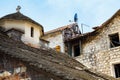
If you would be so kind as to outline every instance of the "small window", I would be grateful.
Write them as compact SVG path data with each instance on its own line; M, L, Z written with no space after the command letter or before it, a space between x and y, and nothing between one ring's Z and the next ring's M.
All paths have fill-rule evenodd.
M35 36L34 35L34 29L35 28L31 27L31 37Z
M80 49L79 45L76 45L73 47L74 51L74 57L76 57L80 55Z
M114 47L120 46L119 37L118 33L114 33L116 34L109 35L110 41L110 46L111 48Z
M55 50L59 52L60 52L60 46L59 45L55 47Z
M116 78L120 77L120 64L115 64L114 67L115 72L115 76Z

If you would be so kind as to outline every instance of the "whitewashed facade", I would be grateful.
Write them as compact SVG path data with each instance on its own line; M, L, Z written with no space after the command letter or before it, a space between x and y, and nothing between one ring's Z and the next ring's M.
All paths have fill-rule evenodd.
M49 40L49 46L50 48L54 48L54 49L58 46L60 46L60 52L65 52L64 49L64 44L62 32L58 32L60 31L53 33L54 34L51 33L44 36L43 35L43 39L47 40L48 42Z
M18 12L8 15L5 16L0 19L0 26L6 30L4 31L7 31L13 29L23 32L22 36L21 37L21 41L25 42L24 43L29 45L33 47L39 48L41 46L40 43L40 39L42 35L43 37L44 32L43 31L43 27L31 19L25 16L19 12ZM15 17L19 16L18 17L18 18ZM15 16L16 15L18 16ZM12 16L14 17L11 17Z

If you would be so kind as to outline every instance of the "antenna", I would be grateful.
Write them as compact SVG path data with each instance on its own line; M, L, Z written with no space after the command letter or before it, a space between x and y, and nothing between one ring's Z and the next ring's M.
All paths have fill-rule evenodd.
M90 26L83 23L81 23L82 34L83 32L83 26L87 27L91 27Z
M78 18L77 13L75 13L74 18L74 22L78 22Z
M78 22L78 18L77 13L75 13L74 18L74 20L69 20L69 22Z

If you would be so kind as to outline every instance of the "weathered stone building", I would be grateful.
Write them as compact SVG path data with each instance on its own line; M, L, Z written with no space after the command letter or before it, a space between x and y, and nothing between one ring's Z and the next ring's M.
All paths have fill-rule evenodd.
M0 18L0 27L3 28L4 32L6 32L9 36L10 37L14 38L16 40L20 40L26 44L32 46L32 47L36 47L38 48L43 45L41 44L43 40L41 40L41 38L44 34L44 31L43 26L30 18L24 15L23 15L18 9L16 13L9 14L4 16ZM47 43L46 41L45 46ZM19 6L18 7L19 9Z
M75 41L78 45L79 43L79 48L78 50L80 51L80 55L79 55L74 58L88 67L100 72L104 73L106 74L117 78L120 77L120 36L119 38L120 34L120 10L118 10L112 17L100 26L92 28L95 30L93 32L85 33L86 34L81 34L76 37L74 37L70 39L65 41L66 44L69 44L69 46L67 46L68 51L72 50L73 50L74 46L71 44L75 44ZM73 51L71 51L71 54L74 54Z
M104 74L98 73L94 71L90 70L86 67L77 61L70 57L64 54L60 54L60 53L53 50L54 49L43 48L39 48L41 49L31 47L26 45L20 41L16 41L11 38L3 32L0 31L0 80L115 80L115 79Z
M90 67L90 68L94 66L91 63L95 65L94 69L96 69L96 65L95 63L97 60L102 61L101 58L102 57L101 53L96 55L101 55L101 57L98 58L100 59L93 58L87 58L86 54L83 58L78 58L78 61L72 58L65 54L61 54L61 52L54 51L53 49L46 47L41 47L39 46L44 46L48 44L52 46L54 44L48 42L51 41L56 42L55 46L56 45L57 45L59 41L59 37L61 37L60 40L62 44L63 45L58 46L59 50L58 48L59 51L62 46L62 48L65 52L68 51L70 56L79 56L82 50L83 52L86 45L81 43L87 43L86 41L88 39L89 34L85 34L85 35L81 37L78 25L75 23L70 26L66 26L65 28L61 28L60 30L53 31L53 33L56 33L55 38L54 37L50 40L49 37L54 36L54 35L49 34L47 37L48 41L41 38L44 34L43 27L38 23L29 18L30 17L25 16L19 12L19 9L18 12L11 14L5 16L0 18L0 80L117 80L114 78L97 72L90 69L89 69L77 61L83 62L82 63L86 62L82 59L85 58L87 64L86 66ZM70 42L77 39L79 39L80 40L76 42L81 44L74 49L74 54L71 54L70 49L72 50L69 43ZM81 51L75 55L74 55L79 49L79 47ZM91 32L90 35L96 33L97 31L96 29L95 32ZM99 67L101 71L105 69L103 67L103 69ZM109 37L113 40L115 38ZM89 59L92 59L90 63ZM85 38L86 40L82 40ZM64 44L64 42L66 43L68 44ZM117 46L119 46L118 43ZM82 47L80 46L85 47L81 48ZM107 71L108 70L104 71L107 72ZM68 46L63 46L66 45ZM110 51L109 54L111 53Z
M49 41L49 47L53 48L58 51L62 52L66 52L65 45L64 46L64 41L79 34L80 34L80 31L77 23L74 23L64 26L61 27L47 32L45 32L44 36L41 38L46 40Z

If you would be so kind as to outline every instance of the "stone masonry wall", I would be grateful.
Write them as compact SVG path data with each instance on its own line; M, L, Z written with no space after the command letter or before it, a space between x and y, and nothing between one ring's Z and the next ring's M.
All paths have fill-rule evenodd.
M114 64L120 64L120 47L115 47L117 48L110 48L112 49L102 51L96 54L97 58L96 59L96 70L106 74L109 75L113 76L114 77L115 77L114 66Z
M120 37L120 32L119 34L120 30L120 16L116 17L118 18L113 19L113 21L109 24L103 28L103 29L98 36L97 36L92 40L89 41L91 42L88 42L82 45L83 53L87 54L90 53L95 53L102 50L106 50L110 48L110 44L109 35L111 34L118 33Z
M109 35L111 34L118 33L119 35L119 39L120 37L120 16L115 16L117 17L113 19L108 25L104 27L100 33L93 39L84 44L82 44L82 54L80 56L76 57L76 61L77 60L82 63L88 67L96 70L107 74L112 76L113 74L114 76L114 72L112 73L111 74L112 69L111 71L112 68L109 67L111 67L110 62L114 62L115 59L119 61L117 62L120 62L120 56L115 56L118 55L120 54L120 52L119 54L120 50L119 47L110 48L110 44ZM114 60L113 58L114 56Z

